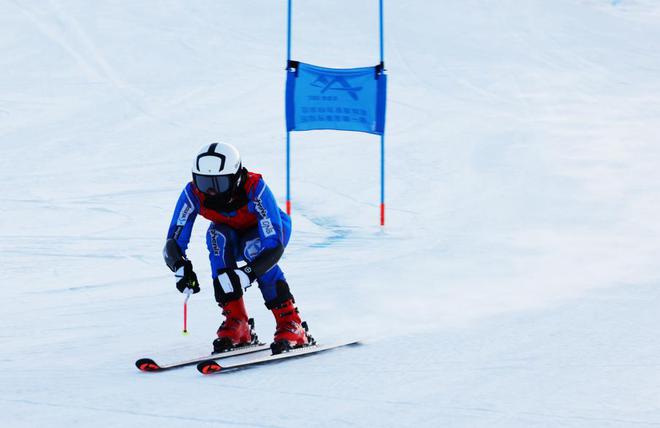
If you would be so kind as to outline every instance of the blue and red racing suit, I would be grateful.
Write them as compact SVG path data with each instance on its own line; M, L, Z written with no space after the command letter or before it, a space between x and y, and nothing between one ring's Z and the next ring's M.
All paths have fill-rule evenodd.
M231 212L220 212L204 205L206 195L197 189L192 182L188 183L183 190L177 202L167 235L167 239L175 239L184 255L187 250L194 222L198 214L211 221L206 238L217 300L220 304L223 298L217 294L222 292L217 285L218 270L224 268L235 268L238 261L244 261L249 264L260 264L268 254L277 253L275 260L279 257L288 243L291 232L291 218L279 208L271 191L259 174L248 172L243 188L247 196L247 204ZM290 293L283 272L276 263L270 268L270 263L266 260L268 270L256 277L267 307L273 306L290 297Z

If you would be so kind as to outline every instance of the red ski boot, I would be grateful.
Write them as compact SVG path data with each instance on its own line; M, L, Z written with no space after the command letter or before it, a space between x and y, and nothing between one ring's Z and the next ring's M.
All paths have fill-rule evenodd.
M239 299L225 303L223 307L223 314L226 318L218 329L217 334L218 338L213 341L214 353L225 352L235 348L258 343L257 335L254 332L254 320L248 317L242 295Z
M273 354L278 354L291 349L307 346L315 343L314 339L307 333L307 326L306 322L302 322L297 309L291 299L272 309L274 315L276 320L276 329L273 342L271 348Z

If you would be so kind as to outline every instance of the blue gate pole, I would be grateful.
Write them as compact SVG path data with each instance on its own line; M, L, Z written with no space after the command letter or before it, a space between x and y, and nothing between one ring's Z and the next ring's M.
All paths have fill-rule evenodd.
M381 173L380 216L380 225L385 226L385 131L383 128L383 132L381 135ZM383 0L379 0L379 22L380 44L380 57L381 65L383 65L383 73L384 71L384 51L383 28Z
M289 216L291 213L291 207L290 184L290 131L287 130L286 149L286 211Z
M384 61L384 53L383 32L383 0L379 0L379 24L380 32L379 30L380 36L380 60L382 64Z
M287 128L286 145L286 211L288 215L291 215L291 206L290 183L290 132ZM292 4L291 0L288 0L287 21L287 70L289 66L289 62L291 58L291 12Z
M291 22L292 4L291 0L288 0L287 19L287 68L288 66L288 62L291 58Z
M385 139L384 134L381 134L381 193L380 216L380 225L383 226L385 225L385 188L384 190L385 182L384 170L385 152L384 148L385 146Z

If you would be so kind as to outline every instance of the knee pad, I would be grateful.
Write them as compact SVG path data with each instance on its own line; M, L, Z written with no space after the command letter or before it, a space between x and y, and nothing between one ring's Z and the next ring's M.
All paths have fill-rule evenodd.
M215 299L218 304L222 307L227 303L232 301L237 300L243 295L243 289L239 286L233 286L233 290L230 292L226 292L222 287L218 278L214 278L213 281Z

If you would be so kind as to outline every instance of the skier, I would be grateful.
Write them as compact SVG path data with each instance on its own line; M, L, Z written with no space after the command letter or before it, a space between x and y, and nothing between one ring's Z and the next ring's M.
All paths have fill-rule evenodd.
M196 293L200 291L199 282L186 253L194 222L198 214L211 221L206 238L212 272L215 299L221 308L225 319L217 330L217 339L213 341L214 352L223 352L234 348L257 343L253 320L248 318L242 291L257 281L267 308L271 310L277 322L272 347L273 353L308 345L313 339L307 334L306 324L302 322L283 272L278 264L291 235L291 221L289 216L280 210L273 195L260 174L250 172L243 167L238 150L230 144L214 143L203 147L196 157L192 169L192 181L185 186L177 202L167 235L167 240L163 252L166 264L175 273L176 287L179 291ZM238 267L238 261L244 261L245 265Z

